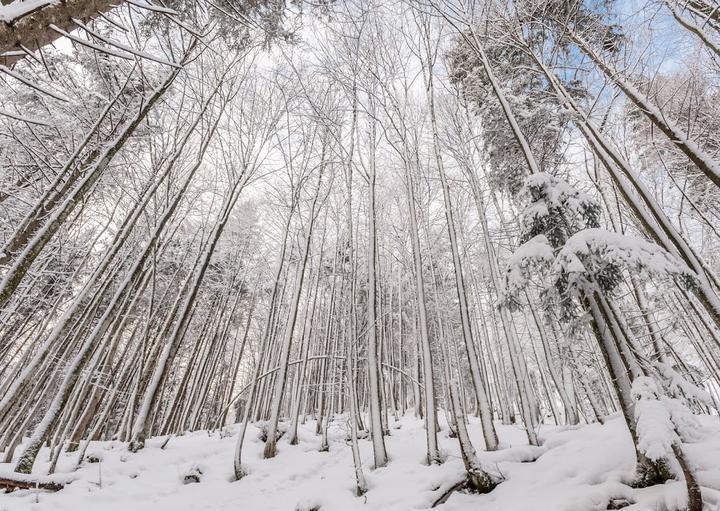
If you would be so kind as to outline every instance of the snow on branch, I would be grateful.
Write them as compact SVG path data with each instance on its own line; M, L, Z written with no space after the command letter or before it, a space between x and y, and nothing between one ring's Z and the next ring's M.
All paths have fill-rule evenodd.
M514 293L520 290L526 286L531 272L535 267L551 264L555 258L552 248L546 236L541 234L532 238L518 247L510 257L507 263L506 278L506 292Z
M525 180L524 191L530 195L532 201L522 214L523 223L527 225L549 215L552 209L559 209L572 214L587 216L589 212L593 212L595 217L599 211L596 201L590 195L578 190L565 181L558 179L551 175L543 172L528 176Z
M19 1L17 0L6 5L0 4L0 22L11 24L17 20L32 13L49 5L58 3L58 0L29 0Z
M706 391L693 384L672 368L670 364L657 361L654 365L663 378L666 383L669 394L674 397L684 397L694 399L710 406L714 405L711 395Z
M528 204L521 214L520 222L523 227L523 233L521 238L523 242L537 235L544 234L553 248L560 248L571 234L588 227L594 228L599 226L600 209L596 201L589 195L575 188L570 184L547 173L539 173L526 177L522 192L527 198Z
M603 271L609 267L625 268L634 273L654 275L681 275L691 279L695 275L685 264L658 245L641 239L597 228L581 230L569 238L562 249L558 253L553 266L555 274L567 274L569 281L583 277L589 272L600 282L606 290L610 290L617 283L612 279L604 279Z
M606 292L611 290L620 282L622 269L641 274L681 276L692 282L695 274L681 261L670 254L659 245L636 238L598 228L593 228L580 231L570 237L556 255L547 237L541 234L532 238L518 247L507 262L505 294L514 294L526 287L532 271L542 268L547 279L544 285L548 290L562 282L564 288L591 276Z
M4 467L0 471L0 489L4 489L8 491L12 491L16 489L41 489L53 491L58 491L75 480L78 476L74 474L54 474L51 476L36 474L24 474L12 471Z

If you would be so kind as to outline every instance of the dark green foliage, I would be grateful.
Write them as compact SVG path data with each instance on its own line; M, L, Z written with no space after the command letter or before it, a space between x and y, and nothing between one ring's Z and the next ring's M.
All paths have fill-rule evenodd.
M663 484L667 481L673 479L673 474L664 459L656 460L651 460L643 456L638 463L636 469L635 479L631 482L631 486L635 488L644 488L659 484Z
M493 70L503 87L504 92L522 132L531 148L541 170L547 172L554 173L562 161L565 133L570 119L563 111L549 85L539 73L531 72L532 64L530 57L515 45L500 43L494 38L482 42L491 62L503 62L503 66L495 66ZM459 39L456 45L447 55L451 81L473 106L483 130L483 142L487 164L488 179L493 187L514 197L521 191L524 179L528 172L527 164L520 145L513 134L507 119L490 85L487 75L475 50L464 39Z
M583 229L599 227L599 223L601 211L599 205L583 193L564 182L548 175L534 176L528 179L523 190L528 199L528 205L525 211L520 242L524 243L534 237L541 234L545 235L553 248L557 249L562 247L570 236Z

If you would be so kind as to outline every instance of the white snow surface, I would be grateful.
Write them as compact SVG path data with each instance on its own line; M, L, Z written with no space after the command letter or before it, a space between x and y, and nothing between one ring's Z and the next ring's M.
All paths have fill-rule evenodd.
M661 401L657 399L642 399L635 404L635 413L637 421L638 449L645 453L651 460L658 460L662 458L668 458L672 456L672 445L678 442L670 414Z
M316 436L314 420L300 426L300 445L290 446L285 436L278 442L279 456L269 460L262 459L263 444L258 438L258 429L250 426L243 460L250 473L240 481L231 482L234 435L222 436L217 432L195 432L171 439L164 450L160 448L167 437L150 438L145 449L133 455L121 441L93 442L87 452L102 460L98 463L85 463L73 474L75 480L57 493L23 489L0 496L0 511L226 511L304 511L319 507L321 511L378 511L428 509L444 491L462 478L463 471L456 440L447 437L447 427L438 436L447 461L441 465L424 465L425 438L422 421L409 414L396 423L391 417L391 435L385 440L391 460L386 468L372 470L371 443L361 439L361 450L369 491L363 498L354 496L354 476L350 448L346 441L346 421L338 420L331 423L329 452L319 452L320 438ZM588 511L605 509L610 498L625 498L633 502L628 511L669 511L681 509L686 500L684 480L636 491L621 483L633 474L634 456L630 436L620 416L611 416L605 425L594 424L572 427L542 426L543 447L528 447L524 432L517 426L496 425L504 449L492 453L484 452L478 419L471 418L470 433L485 469L502 474L506 480L488 495L453 493L447 502L436 508L447 511L473 510L494 511ZM700 417L701 433L697 442L683 445L701 483L708 510L715 510L720 503L720 422L717 417ZM56 479L65 479L74 466L77 453L61 456ZM45 473L48 450L44 448L35 467L38 473ZM191 472L199 475L200 483L183 484L183 477ZM13 465L1 464L0 475L8 475ZM226 433L235 433L237 427L230 427Z

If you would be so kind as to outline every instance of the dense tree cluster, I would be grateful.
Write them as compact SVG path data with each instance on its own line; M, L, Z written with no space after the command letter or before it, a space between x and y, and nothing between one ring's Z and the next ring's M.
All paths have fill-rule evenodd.
M479 416L486 450L501 449L494 422L521 424L531 445L542 444L541 424L594 422L620 411L636 448L637 470L631 485L650 486L674 478L686 480L689 510L702 509L702 492L683 448L696 414L717 414L720 395L720 342L718 76L720 11L710 0L650 0L628 14L624 2L542 1L305 2L200 0L159 3L129 0L117 6L84 2L12 4L3 11L0 122L0 450L18 473L53 472L61 453L76 452L79 466L92 439L120 439L132 453L144 448L147 437L240 424L236 453L227 457L237 479L244 477L243 444L250 423L262 426L267 459L282 449L281 436L298 443L298 423L315 416L324 450L331 421L346 421L359 495L367 490L358 444L369 438L377 468L390 462L384 440L398 416L411 409L425 421L427 463L444 463L436 432L446 423L459 442L470 488L486 493L502 482L502 474L480 464L466 427L467 415ZM668 25L681 44L662 59L645 50L663 42ZM37 458L44 445L50 447L50 460ZM694 66L675 65L692 56Z

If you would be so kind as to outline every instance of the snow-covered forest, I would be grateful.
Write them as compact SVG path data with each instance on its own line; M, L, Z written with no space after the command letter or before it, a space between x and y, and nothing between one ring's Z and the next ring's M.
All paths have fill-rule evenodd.
M446 509L700 511L720 508L720 2L706 0L1 0L0 16L0 510L264 510L311 511Z

